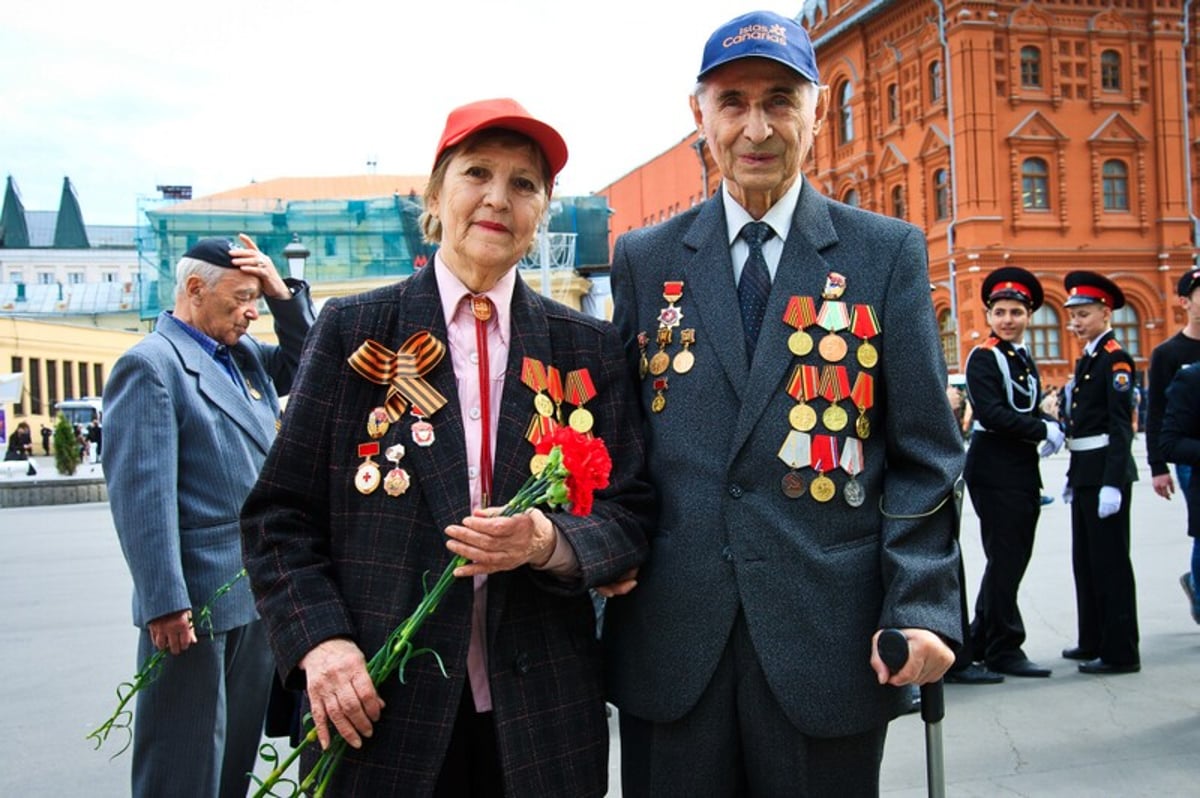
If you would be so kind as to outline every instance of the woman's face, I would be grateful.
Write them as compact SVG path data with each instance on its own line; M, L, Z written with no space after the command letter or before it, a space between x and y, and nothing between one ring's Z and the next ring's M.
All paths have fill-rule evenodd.
M451 268L501 273L513 266L528 252L548 203L547 190L538 153L533 147L487 142L452 155L441 189L432 199L429 210L440 219L442 230L439 252Z

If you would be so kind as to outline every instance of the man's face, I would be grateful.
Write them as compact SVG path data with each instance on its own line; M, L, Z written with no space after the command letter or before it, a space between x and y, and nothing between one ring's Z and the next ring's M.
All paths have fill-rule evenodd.
M1197 287L1188 295L1179 298L1180 305L1184 310L1187 317L1187 324L1192 325L1200 325L1200 287Z
M259 317L258 302L261 292L259 278L244 273L237 269L226 269L218 281L210 288L198 277L190 278L188 284L188 299L192 306L191 324L215 340L228 346L233 346L247 330L251 322Z
M788 68L772 60L752 57L737 60L717 68L705 78L699 94L690 99L695 120L733 197L753 214L765 213L795 182L808 155L826 110L828 93L825 87L817 88Z
M1110 327L1111 310L1103 304L1093 302L1068 308L1069 321L1068 326L1077 337L1085 341L1091 341L1106 331Z
M1026 306L1019 301L1007 299L1001 299L993 302L987 313L987 319L990 327L1001 340L1010 343L1021 342L1030 320L1030 314Z

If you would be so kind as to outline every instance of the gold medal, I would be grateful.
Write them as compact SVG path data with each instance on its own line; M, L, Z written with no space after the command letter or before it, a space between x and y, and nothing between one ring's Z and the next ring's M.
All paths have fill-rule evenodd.
M380 446L376 440L368 443L358 444L357 455L365 459L357 468L354 482L357 490L364 495L370 495L379 485L381 477L379 466L370 458L379 454Z
M814 499L820 502L827 502L832 499L836 492L836 487L832 480L823 474L813 480L810 486L810 493Z
M818 346L818 350L822 358L830 362L837 362L843 359L848 352L848 346L844 340L837 334L832 332L822 337Z
M848 422L848 416L845 410L836 404L833 404L826 408L822 416L822 421L825 427L832 431L839 431L845 428Z
M878 364L878 351L869 341L863 341L857 350L856 354L859 364L865 368L872 368Z
M549 461L549 454L535 454L531 459L529 464L531 473L535 476L540 475Z
M639 377L643 379L646 377L649 371L649 361L646 353L648 345L648 337L647 333L643 331L638 333L637 338L639 349Z
M665 407L666 402L665 397L661 394L657 394L651 402L651 408L654 413L660 413Z
M855 423L855 429L857 436L861 439L865 439L869 437L870 433L870 423L865 413L858 416Z
M666 372L670 364L670 358L665 352L660 350L651 358L649 366L650 373L656 377Z
M592 413L583 407L578 407L570 413L568 421L571 428L582 434L586 434L592 429L594 422Z
M689 350L685 349L675 356L673 363L673 368L676 373L683 374L691 370L694 364L694 356Z
M535 395L534 404L536 412L543 417L551 417L554 412L554 405L550 397L540 392Z
M811 335L803 330L797 330L789 336L788 343L789 350L796 356L804 356L810 353L813 348L813 340Z
M408 473L402 468L397 467L390 470L384 478L383 483L384 490L389 496L396 497L400 496L406 493L411 483Z
M812 406L805 403L801 403L794 406L789 413L789 422L793 429L798 431L805 432L813 429L817 422L817 415Z
M384 407L380 406L371 410L368 416L367 425L367 431L369 436L373 439L379 439L386 433L390 426L390 424L387 413Z
M784 495L790 499L795 499L803 497L806 487L803 477L797 471L792 470L785 474L781 481L781 489Z

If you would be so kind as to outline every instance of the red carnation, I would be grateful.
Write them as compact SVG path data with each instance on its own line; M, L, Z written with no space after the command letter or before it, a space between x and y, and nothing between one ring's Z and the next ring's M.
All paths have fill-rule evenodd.
M559 426L539 442L536 448L538 453L547 454L555 445L561 448L563 469L567 472L566 484L571 513L582 517L590 514L593 504L593 492L608 486L612 467L612 462L603 440L579 432L568 426Z

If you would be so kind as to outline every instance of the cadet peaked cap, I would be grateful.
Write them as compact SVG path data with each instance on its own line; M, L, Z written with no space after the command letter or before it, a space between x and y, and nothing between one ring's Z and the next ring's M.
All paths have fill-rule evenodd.
M755 11L737 17L718 28L710 37L705 45L701 67L696 80L701 80L716 68L736 60L749 57L766 58L783 64L813 83L820 84L815 54L808 32L794 20L771 11Z
M1190 296L1192 292L1200 283L1200 269L1192 269L1182 275L1177 284L1177 296L1186 297Z
M1066 275L1064 283L1069 295L1063 306L1070 307L1090 303L1100 303L1113 310L1123 307L1125 303L1124 294L1116 284L1102 275L1088 271L1075 271Z
M216 266L226 268L238 268L234 265L230 252L232 248L241 248L241 246L228 239L220 238L206 238L199 241L184 253L184 257L195 259Z
M475 102L453 109L448 115L443 133L437 147L434 163L435 167L448 149L460 143L473 134L486 129L495 128L510 130L529 137L537 144L549 165L551 183L567 162L568 150L565 141L552 126L535 118L522 106L513 99L500 98Z
M985 278L980 293L985 306L990 308L993 302L1004 299L1021 302L1032 312L1040 308L1044 300L1044 292L1039 280L1027 270L1017 267L1004 267L994 271Z

